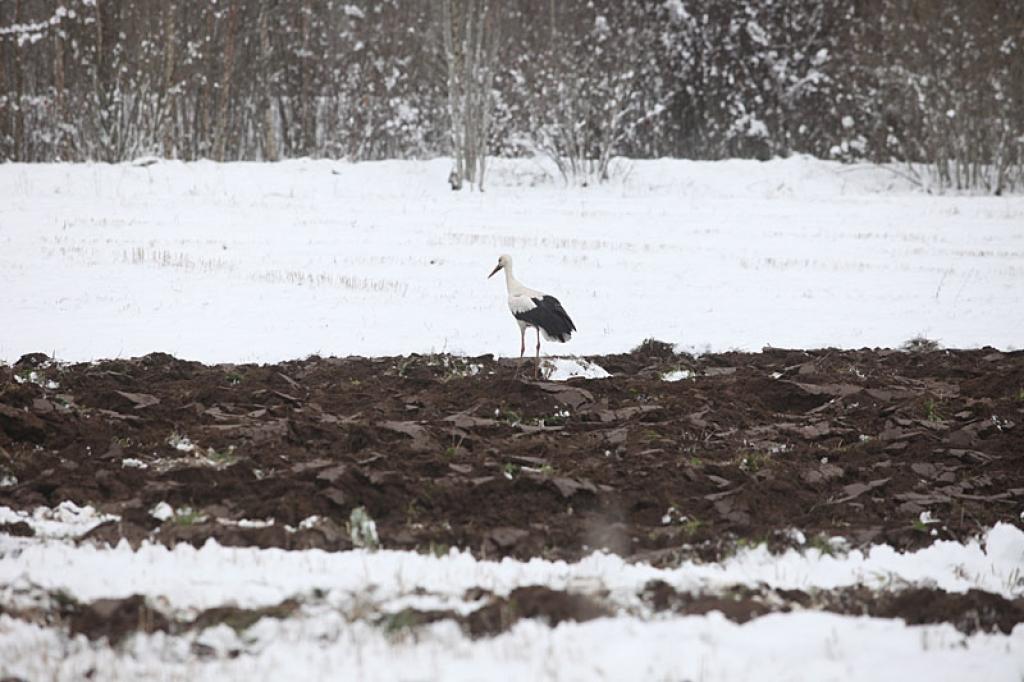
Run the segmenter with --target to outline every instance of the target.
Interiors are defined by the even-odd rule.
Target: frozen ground
[[[581,355],[623,351],[649,336],[671,341],[686,349],[894,346],[922,334],[951,347],[1020,347],[1024,340],[1024,197],[924,196],[887,171],[798,158],[768,162],[635,161],[629,173],[602,187],[564,189],[532,161],[496,161],[486,194],[446,190],[447,161],[354,163],[297,161],[276,164],[0,165],[0,312],[0,357],[12,362],[25,352],[44,351],[70,361],[163,352],[205,361],[273,361],[313,353],[379,355],[437,351],[514,355],[518,350],[517,330],[505,307],[503,282],[484,279],[500,253],[512,254],[523,282],[559,296],[576,321],[580,334],[565,346],[548,344],[546,351]]]
[[[375,600],[390,601],[420,591],[446,601],[460,602],[465,591],[477,586],[503,596],[520,586],[543,585],[562,590],[604,592],[621,606],[630,606],[640,588],[649,581],[661,580],[681,591],[719,591],[735,584],[763,585],[781,589],[833,588],[860,584],[879,590],[894,585],[928,584],[953,593],[978,588],[1013,599],[1024,596],[1024,531],[1007,524],[998,524],[979,542],[961,543],[942,541],[913,553],[899,553],[884,545],[830,557],[813,548],[773,555],[761,545],[718,563],[685,562],[669,570],[628,563],[615,555],[598,553],[574,564],[536,559],[529,561],[477,561],[468,553],[453,551],[441,558],[399,550],[333,552],[221,547],[212,540],[199,549],[180,543],[171,551],[161,545],[144,545],[134,552],[126,543],[110,549],[68,545],[66,539],[110,518],[66,502],[52,513],[40,508],[33,517],[0,506],[0,523],[24,519],[38,532],[32,540],[0,536],[0,584],[9,604],[18,584],[64,592],[83,600],[123,597],[145,592],[169,608],[207,609],[226,603],[252,608],[266,606],[318,589],[350,595],[373,592]]]
[[[1007,525],[998,526],[979,544],[940,543],[912,554],[898,555],[885,547],[837,558],[821,557],[815,550],[772,557],[759,547],[716,565],[684,564],[670,570],[626,564],[614,556],[595,555],[575,565],[541,560],[482,562],[456,551],[438,558],[406,552],[321,552],[223,548],[211,542],[198,550],[188,546],[101,549],[70,544],[67,538],[107,518],[67,503],[57,510],[29,515],[0,508],[3,522],[26,521],[38,534],[30,540],[0,536],[0,581],[4,605],[11,611],[51,608],[52,595],[83,601],[145,594],[153,609],[178,617],[216,606],[266,607],[294,597],[306,605],[287,619],[265,618],[241,632],[222,624],[177,635],[139,633],[116,647],[22,619],[0,616],[0,665],[5,673],[28,678],[76,679],[91,670],[102,679],[134,679],[158,675],[163,679],[309,679],[344,676],[362,679],[668,679],[673,680],[810,679],[878,680],[907,678],[1017,680],[1024,674],[1024,626],[1009,634],[964,635],[948,624],[910,627],[897,620],[803,612],[769,615],[738,626],[716,613],[688,617],[652,615],[636,597],[648,580],[663,579],[681,589],[721,590],[731,585],[764,583],[803,589],[851,584],[881,586],[934,584],[955,593],[978,587],[1019,599],[1024,593],[1019,571],[1024,554],[1024,532]],[[444,608],[466,613],[476,606],[466,590],[479,587],[503,595],[522,585],[543,585],[584,594],[603,594],[615,605],[618,616],[551,628],[537,621],[523,621],[497,637],[470,641],[451,621],[425,626],[412,633],[374,625],[372,618],[410,608]]]
[[[564,189],[531,161],[496,161],[487,193],[449,192],[446,161],[365,163],[297,161],[276,164],[0,165],[0,361],[38,350],[72,361],[162,352],[209,362],[273,361],[310,355],[390,355],[420,352],[515,355],[518,341],[500,278],[485,280],[500,253],[511,253],[523,282],[559,296],[581,330],[569,345],[545,345],[550,353],[581,355],[621,352],[652,336],[688,349],[894,346],[920,334],[952,347],[1024,347],[1024,197],[924,196],[887,171],[796,158],[772,163],[641,161],[603,187]],[[1024,533],[1003,523],[972,544],[944,542],[904,555],[886,546],[832,557],[810,548],[775,556],[757,547],[718,563],[656,568],[598,554],[573,565],[543,560],[484,562],[458,551],[439,557],[403,552],[328,552],[185,545],[101,548],[73,540],[107,517],[66,504],[30,515],[0,507],[0,675],[34,679],[389,679],[940,680],[1024,678],[1024,624],[1007,633],[963,634],[951,624],[908,626],[901,620],[805,611],[774,613],[739,625],[720,615],[653,614],[637,594],[650,580],[715,595],[735,586],[831,590],[853,586],[892,591],[908,585],[957,593],[979,588],[1008,600],[1024,599]],[[614,615],[554,626],[526,619],[495,636],[471,639],[451,620],[392,632],[378,620],[411,608],[467,612],[479,606],[469,587],[499,595],[532,584],[602,598]],[[85,602],[144,594],[148,608],[178,619],[211,607],[263,607],[294,597],[302,605],[290,618],[265,617],[238,632],[224,624],[172,633],[138,631],[117,645],[75,634],[47,619],[69,599]],[[563,359],[552,364],[553,378],[601,376],[601,369],[584,361]],[[36,536],[14,537],[27,524]]]
[[[900,621],[806,613],[771,615],[738,626],[718,614],[646,621],[631,617],[562,624],[553,629],[534,621],[522,621],[510,631],[492,639],[468,641],[451,622],[426,626],[414,635],[392,637],[370,624],[349,622],[337,614],[282,621],[264,618],[241,636],[224,624],[189,636],[139,635],[120,651],[80,636],[70,639],[52,630],[0,616],[0,654],[12,662],[7,671],[34,679],[77,680],[85,676],[108,680],[283,680],[339,679],[378,680],[697,680],[711,682],[740,680],[893,681],[916,679],[957,682],[973,678],[990,682],[1018,682],[1024,674],[1020,653],[1024,648],[1024,636],[1020,627],[1010,636],[978,634],[966,637],[949,625],[906,627]],[[194,652],[206,651],[202,660]]]

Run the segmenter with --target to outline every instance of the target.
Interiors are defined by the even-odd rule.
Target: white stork
[[[527,328],[532,327],[537,330],[536,358],[537,362],[536,373],[540,373],[540,338],[542,333],[548,341],[568,342],[576,328],[557,298],[529,288],[517,280],[513,273],[511,256],[501,254],[497,265],[487,278],[490,278],[500,270],[504,270],[508,294],[508,305],[521,330],[521,343],[520,366],[525,353],[525,336]]]

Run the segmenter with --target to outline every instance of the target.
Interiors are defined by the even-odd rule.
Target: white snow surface
[[[541,162],[494,159],[486,193],[447,190],[448,160],[360,163],[301,160],[278,163],[0,164],[0,361],[41,350],[71,362],[161,352],[208,362],[270,362],[308,355],[438,353],[516,355],[520,342],[501,282],[485,279],[498,253],[512,254],[523,283],[559,297],[580,330],[568,344],[545,343],[542,352],[577,356],[621,352],[653,337],[691,351],[826,346],[895,346],[919,334],[951,347],[1024,347],[1024,197],[927,196],[890,171],[797,157],[767,162],[624,161],[610,184],[564,189]],[[720,562],[660,569],[597,553],[579,562],[479,561],[460,551],[439,557],[392,551],[325,552],[187,545],[102,548],[70,541],[114,516],[68,502],[28,514],[0,507],[0,523],[26,522],[37,532],[31,539],[0,534],[0,605],[44,609],[57,589],[82,601],[144,593],[153,607],[182,616],[217,605],[264,606],[297,596],[305,605],[292,619],[265,618],[241,634],[223,626],[176,635],[137,635],[117,647],[0,614],[0,675],[32,679],[330,679],[596,679],[1019,680],[1024,678],[1024,625],[1011,634],[964,636],[948,625],[910,627],[900,621],[805,612],[770,615],[739,626],[714,613],[694,618],[650,614],[636,594],[650,579],[664,580],[679,589],[716,591],[738,583],[785,588],[928,585],[958,593],[976,587],[1015,599],[1024,596],[1024,532],[999,524],[978,543],[941,543],[904,555],[885,545],[832,557],[812,549],[775,556],[757,547]],[[532,584],[603,595],[620,611],[614,617],[553,627],[527,620],[498,637],[470,640],[449,621],[396,635],[356,615],[393,613],[407,607],[473,610],[465,589],[478,586],[502,594]],[[601,368],[562,358],[551,378],[595,377]]]
[[[563,381],[573,378],[600,379],[612,376],[604,368],[593,362],[580,358],[555,358],[544,361],[544,371],[547,379],[553,381]]]
[[[125,542],[113,548],[71,543],[69,537],[111,517],[66,503],[58,509],[24,513],[0,507],[0,522],[25,521],[38,532],[35,538],[0,536],[0,602],[12,609],[49,608],[55,592],[83,601],[144,594],[152,607],[187,620],[203,609],[219,606],[261,607],[296,597],[304,606],[290,619],[265,618],[239,635],[223,626],[176,635],[137,635],[118,646],[0,615],[0,670],[30,679],[76,679],[94,667],[101,679],[237,679],[317,679],[325,676],[361,679],[672,679],[963,679],[969,672],[985,679],[1016,680],[1024,671],[1024,625],[1007,634],[964,636],[948,625],[910,627],[899,621],[805,613],[776,614],[736,626],[715,613],[695,618],[651,614],[637,595],[649,580],[664,580],[680,590],[715,592],[737,584],[790,588],[829,588],[860,584],[883,590],[923,584],[958,593],[975,587],[1016,599],[1024,595],[1024,531],[1005,523],[994,526],[979,543],[938,542],[928,548],[902,555],[886,545],[833,557],[811,549],[774,556],[762,548],[747,549],[719,563],[686,563],[668,570],[630,562],[599,552],[575,563],[529,560],[482,561],[455,549],[442,557],[388,550],[335,552],[223,547],[212,541],[197,549],[185,543],[172,548],[145,543],[135,552]],[[484,603],[466,598],[466,589],[478,587],[503,595],[528,584],[600,596],[618,610],[614,617],[551,628],[540,622],[522,622],[497,638],[470,640],[453,623],[439,623],[402,636],[373,625],[371,620],[409,608],[450,609],[465,615]],[[196,646],[212,653],[196,659]]]
[[[532,585],[589,592],[608,590],[612,597],[627,605],[648,580],[662,580],[683,591],[718,590],[738,583],[788,589],[831,588],[861,584],[877,588],[914,584],[929,585],[955,593],[977,588],[1014,598],[1024,596],[1024,531],[1001,523],[988,532],[984,544],[941,541],[914,553],[900,553],[885,544],[839,556],[822,555],[816,549],[772,555],[763,546],[743,551],[723,562],[700,564],[689,562],[667,570],[626,562],[613,554],[595,553],[576,563],[535,559],[525,562],[506,559],[499,562],[478,561],[469,553],[453,551],[442,558],[405,551],[363,551],[333,552],[224,547],[212,541],[197,549],[184,542],[169,550],[162,545],[144,544],[135,552],[125,542],[114,548],[73,545],[58,541],[16,538],[0,535],[0,585],[29,583],[46,590],[61,590],[84,601],[146,593],[177,609],[200,609],[228,603],[249,607],[267,606],[315,589],[349,595],[372,590],[378,598],[399,598],[417,588],[456,599],[471,587],[480,587],[504,596],[517,587]]]
[[[364,681],[479,680],[699,680],[706,682],[757,680],[830,680],[903,682],[907,680],[1018,682],[1024,674],[1024,627],[1018,626],[1010,636],[979,634],[966,637],[949,625],[907,627],[900,621],[806,612],[770,615],[737,626],[718,614],[646,621],[635,618],[604,618],[584,623],[563,623],[553,629],[536,621],[522,621],[498,638],[467,640],[453,623],[436,624],[418,630],[415,635],[388,635],[379,627],[349,622],[334,612],[316,618],[277,620],[265,617],[240,636],[225,625],[178,637],[161,634],[135,636],[119,649],[87,641],[83,634],[71,640],[57,631],[0,616],[0,660],[8,661],[6,672],[29,679],[80,680],[91,670],[90,678],[108,680],[279,680],[348,679]],[[196,644],[211,652],[204,660],[194,657]]]
[[[33,529],[35,539],[66,538],[74,538],[107,521],[120,520],[119,516],[100,512],[90,506],[81,507],[73,502],[65,501],[53,508],[39,506],[31,513],[14,510],[5,506],[0,506],[0,523],[10,524],[24,522]]]
[[[625,171],[606,185],[566,189],[532,160],[493,160],[486,193],[446,189],[449,161],[210,163],[0,165],[0,311],[0,358],[12,361],[26,352],[44,351],[71,362],[160,351],[208,362],[278,361],[314,353],[380,355],[426,352],[514,355],[519,351],[516,325],[506,309],[503,283],[485,279],[499,253],[513,254],[523,283],[559,297],[580,330],[568,344],[545,343],[544,353],[583,355],[620,352],[651,336],[695,350],[838,346],[895,346],[919,334],[951,347],[1022,347],[1024,329],[1024,197],[926,196],[890,171],[797,157],[784,160],[701,162],[670,160],[622,162]]]

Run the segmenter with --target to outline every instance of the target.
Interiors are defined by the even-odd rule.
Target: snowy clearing
[[[299,160],[275,164],[162,162],[152,165],[0,165],[0,308],[5,315],[0,357],[12,361],[26,352],[45,351],[70,361],[161,352],[209,362],[272,361],[314,353],[378,355],[436,351],[514,355],[518,349],[516,327],[506,308],[503,283],[485,279],[498,253],[512,253],[523,283],[559,296],[581,331],[569,344],[543,344],[544,353],[581,355],[622,351],[651,336],[689,349],[894,346],[922,334],[950,347],[1022,346],[1024,283],[1024,197],[925,196],[886,170],[793,158],[768,162],[636,161],[625,176],[598,188],[564,189],[534,160],[496,160],[487,193],[446,190],[447,161],[349,163]]]

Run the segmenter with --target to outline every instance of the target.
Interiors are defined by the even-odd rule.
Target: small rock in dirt
[[[48,414],[53,412],[54,410],[53,404],[48,400],[41,398],[37,398],[33,400],[32,408],[35,413],[40,414]]]
[[[317,476],[317,480],[327,482],[333,484],[345,475],[349,469],[348,465],[340,464],[321,471]]]
[[[552,483],[562,496],[567,499],[570,498],[578,492],[582,492],[596,493],[597,489],[591,481],[587,480],[581,480],[565,477],[556,477],[551,479]]]
[[[965,461],[977,463],[987,463],[1001,458],[996,455],[991,455],[977,450],[967,449],[953,448],[946,451],[949,455],[958,459]]]
[[[604,437],[607,444],[613,446],[617,446],[625,444],[628,434],[628,429],[625,427],[619,427],[605,432]]]
[[[140,409],[156,405],[160,403],[160,399],[150,394],[138,393],[133,393],[121,391],[115,391],[115,393],[130,402],[134,409]]]
[[[928,493],[905,492],[893,495],[893,499],[905,502],[915,503],[922,506],[927,506],[941,504],[947,504],[952,501],[951,496],[936,492]]]
[[[867,483],[855,483],[844,486],[843,491],[845,496],[833,502],[836,504],[848,502],[871,490],[878,488],[886,484],[891,478],[884,478],[871,481]]]
[[[911,464],[911,470],[920,476],[927,479],[937,478],[939,471],[935,464],[921,462]]]
[[[798,382],[787,382],[797,387],[806,393],[813,396],[824,395],[835,397],[843,397],[856,394],[862,391],[862,387],[851,384],[814,384]]]
[[[452,423],[454,427],[462,429],[470,429],[480,427],[484,428],[496,426],[501,423],[491,418],[484,418],[475,416],[466,412],[460,412],[444,418],[443,421]]]
[[[556,401],[568,406],[573,409],[578,409],[584,405],[594,402],[594,397],[591,392],[581,388],[554,382],[539,382],[534,384],[546,392],[551,393]]]
[[[802,475],[803,480],[811,484],[825,482],[842,477],[845,471],[840,467],[829,463],[825,463],[820,465],[815,469],[805,471]]]
[[[372,485],[378,486],[382,486],[390,484],[398,484],[402,481],[402,476],[399,472],[393,471],[381,471],[373,470],[365,474]]]
[[[486,539],[493,543],[499,548],[508,549],[513,547],[521,540],[529,535],[529,531],[520,528],[500,527],[494,529],[486,535]]]
[[[713,505],[717,513],[726,520],[740,526],[745,526],[749,525],[751,521],[751,517],[747,509],[747,501],[731,496],[714,501]]]
[[[269,393],[295,406],[301,405],[302,399],[278,390],[271,390]]]
[[[542,458],[524,455],[509,455],[507,458],[508,461],[522,465],[541,468],[548,465],[549,463],[546,459]]]
[[[879,440],[884,441],[895,441],[909,439],[920,434],[915,430],[906,429],[896,426],[884,429],[879,435]]]
[[[819,423],[801,427],[799,430],[799,435],[806,440],[817,440],[829,436],[832,431],[828,422],[820,422]]]
[[[345,508],[349,501],[344,492],[338,488],[330,487],[321,492],[321,495],[340,508]]]
[[[331,466],[335,462],[332,460],[324,458],[318,458],[305,462],[301,462],[292,466],[292,471],[295,473],[303,473],[309,471],[313,471]]]
[[[797,374],[801,376],[808,376],[818,374],[818,370],[817,365],[815,361],[809,361],[798,366]]]
[[[703,429],[710,427],[710,422],[704,418],[709,413],[710,409],[706,408],[702,410],[688,414],[686,418],[689,423],[696,428]]]
[[[729,487],[732,483],[731,481],[723,477],[712,474],[706,474],[707,478],[718,487],[723,488]]]
[[[380,428],[407,436],[412,439],[411,447],[415,450],[425,451],[434,449],[434,442],[426,427],[416,422],[410,421],[385,421],[378,424]]]

